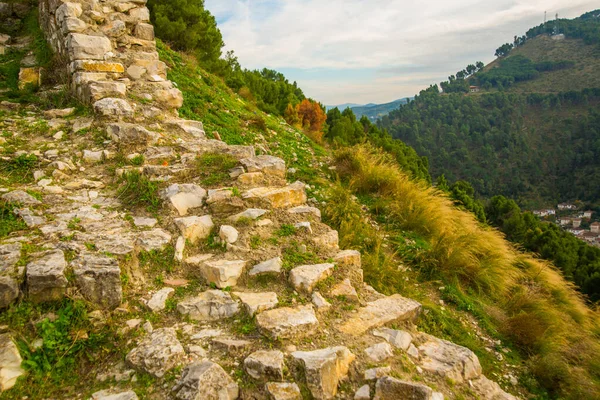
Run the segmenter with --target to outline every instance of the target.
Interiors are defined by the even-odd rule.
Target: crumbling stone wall
[[[52,48],[64,63],[70,77],[69,83],[74,94],[83,102],[93,104],[98,113],[106,115],[133,115],[135,104],[127,99],[144,99],[146,103],[141,111],[145,116],[158,115],[166,110],[173,111],[182,106],[183,98],[181,93],[167,78],[167,66],[159,59],[154,38],[154,29],[150,22],[150,14],[145,0],[75,0],[71,1],[55,0],[40,0],[39,4],[41,25]]]

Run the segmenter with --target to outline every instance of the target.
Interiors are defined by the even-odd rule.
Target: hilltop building
[[[578,207],[574,204],[570,203],[561,203],[559,204],[558,205],[558,209],[561,210],[576,210],[577,208]]]
[[[599,222],[595,222],[590,225],[590,228],[591,232],[596,233],[600,233],[600,224]]]

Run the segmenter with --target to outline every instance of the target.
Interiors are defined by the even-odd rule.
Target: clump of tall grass
[[[377,198],[378,212],[386,217],[386,230],[411,231],[423,237],[429,244],[412,262],[426,277],[442,280],[459,288],[465,295],[476,296],[478,301],[488,306],[497,330],[510,337],[520,347],[539,383],[555,397],[600,399],[600,318],[598,312],[590,308],[580,294],[550,263],[540,260],[513,247],[500,232],[479,223],[472,214],[457,209],[448,198],[435,189],[408,178],[391,158],[365,145],[340,150],[336,155],[337,170],[344,186],[357,195]],[[364,246],[366,257],[381,257],[381,235],[356,230],[353,219],[360,218],[360,213],[348,207],[341,189],[334,189],[327,215],[340,231],[341,240],[357,243],[356,236],[361,235],[375,242],[371,248]],[[377,271],[377,265],[365,265],[365,275],[368,281],[376,286],[381,282],[397,284],[398,278],[393,270],[382,263],[383,268]]]

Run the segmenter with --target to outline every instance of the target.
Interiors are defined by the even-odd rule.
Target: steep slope
[[[105,91],[101,99],[91,98],[98,80],[69,79],[70,89],[44,86],[33,95],[13,90],[2,101],[3,158],[2,205],[0,247],[0,326],[0,397],[8,399],[76,398],[121,399],[207,398],[342,399],[396,399],[408,393],[417,398],[509,399],[534,393],[583,398],[597,398],[596,316],[552,268],[519,257],[499,235],[482,230],[467,213],[456,210],[442,196],[407,178],[391,160],[381,163],[360,148],[344,149],[335,157],[279,118],[264,113],[229,90],[220,79],[199,69],[192,60],[158,43],[158,55],[148,39],[145,52],[134,46],[120,49],[117,43],[134,42],[147,17],[143,5],[121,11],[122,2],[104,2],[101,9],[89,2],[83,11],[71,3],[42,15],[52,23],[67,11],[76,19],[108,14],[98,26],[126,20],[124,36],[109,40],[111,48],[94,63],[125,71],[145,56],[166,63],[157,76],[132,68],[126,81],[121,73],[101,76],[104,88],[127,83],[125,92]],[[53,41],[66,46],[68,58],[56,66],[79,65],[81,54],[58,34]],[[78,107],[52,109],[57,90]],[[101,38],[94,21],[85,26]],[[506,296],[506,303],[493,305],[500,296]],[[14,36],[9,43],[27,42]],[[395,203],[384,208],[391,194]],[[82,104],[67,94],[77,93]],[[84,46],[87,55],[97,48]],[[49,99],[34,104],[32,98]]]

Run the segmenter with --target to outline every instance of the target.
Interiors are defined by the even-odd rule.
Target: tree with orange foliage
[[[301,103],[296,106],[298,118],[304,128],[312,132],[318,132],[322,130],[327,117],[325,113],[320,104],[314,101],[308,99],[304,99]]]

